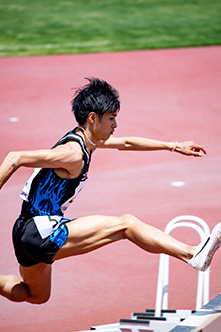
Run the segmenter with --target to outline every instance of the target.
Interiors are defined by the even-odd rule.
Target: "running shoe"
[[[210,236],[206,241],[207,242],[199,244],[195,249],[195,252],[193,257],[188,261],[188,264],[195,268],[197,270],[201,271],[205,271],[209,267],[212,260],[213,256],[216,251],[221,245],[221,223],[218,223],[214,228]]]

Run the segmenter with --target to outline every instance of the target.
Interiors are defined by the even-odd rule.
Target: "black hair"
[[[97,78],[86,78],[89,82],[88,84],[81,88],[76,91],[73,98],[71,102],[72,106],[72,110],[75,116],[77,122],[81,125],[85,123],[90,112],[95,112],[101,119],[104,113],[112,113],[120,110],[119,92],[115,89],[105,81]]]

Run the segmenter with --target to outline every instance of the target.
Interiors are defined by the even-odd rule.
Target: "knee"
[[[123,225],[123,227],[125,230],[130,229],[137,226],[137,225],[141,223],[141,221],[134,216],[130,214],[125,214],[120,217],[121,222]]]
[[[32,295],[27,302],[31,303],[32,304],[36,304],[38,305],[46,303],[50,298],[50,294],[41,294],[43,295],[39,296],[36,297]]]
[[[49,296],[37,299],[35,303],[36,304],[40,304],[38,305],[43,304],[49,301],[50,297],[50,294]]]

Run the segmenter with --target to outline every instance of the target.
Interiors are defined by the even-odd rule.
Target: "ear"
[[[95,112],[90,112],[88,116],[88,120],[91,125],[93,125],[93,124],[96,120],[98,116],[97,115]]]

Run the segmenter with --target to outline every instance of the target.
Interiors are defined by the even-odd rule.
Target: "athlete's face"
[[[117,126],[116,118],[117,116],[117,112],[112,112],[114,113],[106,113],[102,116],[101,120],[97,115],[96,118],[96,122],[94,128],[94,132],[99,140],[107,140],[114,132]]]

